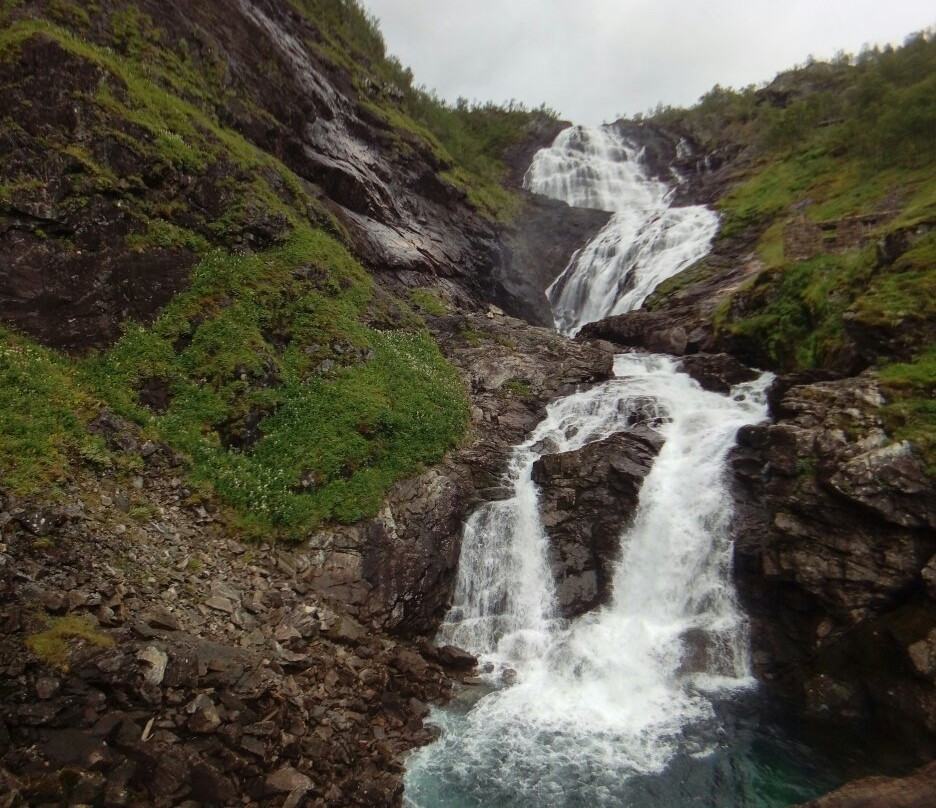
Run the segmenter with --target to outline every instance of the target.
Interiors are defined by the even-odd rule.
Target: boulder
[[[724,394],[728,394],[733,386],[756,379],[759,374],[727,353],[718,354],[697,354],[683,357],[680,363],[680,369],[685,372],[707,390]]]
[[[641,485],[663,443],[658,433],[643,424],[572,452],[544,455],[533,466],[533,480],[540,486],[540,505],[543,523],[549,539],[548,560],[556,581],[560,615],[571,619],[606,603],[610,597],[614,563],[617,559],[621,532],[629,523],[636,508]]]
[[[905,777],[870,777],[851,782],[820,798],[802,804],[797,808],[932,808],[936,794],[936,762],[932,762]]]

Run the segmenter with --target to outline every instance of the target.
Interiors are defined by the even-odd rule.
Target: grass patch
[[[844,313],[860,293],[866,288],[873,269],[874,249],[868,248],[843,255],[828,255],[767,270],[737,293],[720,313],[718,328],[723,335],[727,334],[743,353],[759,365],[777,368],[783,371],[833,365],[839,360],[845,344]]]
[[[526,399],[532,397],[532,390],[529,384],[525,380],[519,379],[511,379],[504,382],[500,387],[498,391],[499,398],[513,398]]]
[[[459,440],[467,419],[467,402],[459,378],[415,319],[398,316],[398,330],[380,331],[365,324],[366,319],[393,320],[372,295],[372,280],[339,243],[320,231],[298,229],[284,246],[258,255],[234,256],[218,251],[207,255],[193,272],[191,289],[177,297],[150,329],[133,326],[114,348],[80,364],[81,379],[121,414],[155,430],[160,437],[190,459],[193,482],[235,508],[240,524],[250,531],[297,537],[325,521],[351,522],[374,513],[392,482],[438,459]],[[172,395],[167,411],[157,414],[143,407],[136,394],[146,379],[161,379]]]
[[[211,250],[193,270],[190,289],[175,298],[150,327],[128,324],[125,335],[109,350],[81,360],[67,360],[5,330],[0,330],[0,463],[6,486],[18,494],[33,493],[65,480],[77,464],[108,465],[113,459],[102,439],[88,434],[84,425],[104,403],[189,459],[190,482],[204,495],[214,495],[227,505],[235,523],[250,534],[299,538],[324,522],[351,522],[375,513],[392,483],[439,459],[460,440],[468,421],[467,399],[457,372],[447,364],[419,319],[404,305],[373,294],[373,281],[341,244],[322,231],[299,227],[285,244],[264,253],[238,255]],[[163,385],[168,405],[157,412],[145,406],[141,391],[153,384]],[[141,506],[130,515],[143,522],[153,515]]]
[[[879,380],[889,399],[885,412],[889,432],[898,440],[909,440],[921,452],[929,477],[936,479],[936,344],[931,344],[928,349],[909,362],[888,364],[879,370]]]
[[[430,288],[421,287],[411,290],[410,294],[410,298],[413,304],[423,313],[435,316],[443,316],[448,314],[448,309],[436,291]]]
[[[91,646],[103,649],[114,646],[113,638],[99,631],[93,619],[81,616],[69,615],[63,617],[47,618],[47,627],[44,631],[29,635],[26,639],[27,648],[43,663],[64,673],[68,672],[73,655],[78,648]]]
[[[77,458],[83,458],[97,465],[107,465],[110,461],[108,452],[102,440],[85,432],[82,419],[95,406],[95,399],[76,381],[71,365],[53,352],[38,346],[0,327],[0,471],[6,487],[14,493],[24,495],[52,489],[66,478],[68,466]]]

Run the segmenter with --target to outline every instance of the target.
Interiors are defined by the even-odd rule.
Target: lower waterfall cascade
[[[483,683],[464,690],[451,704],[433,710],[431,721],[442,729],[441,738],[408,757],[404,799],[409,808],[507,808],[511,806],[632,806],[667,808],[701,805],[775,808],[815,792],[779,790],[775,801],[759,796],[773,788],[762,784],[784,754],[725,714],[755,690],[749,667],[746,621],[737,606],[732,579],[731,502],[724,462],[739,427],[766,419],[765,390],[771,375],[736,387],[726,396],[704,390],[666,356],[630,352],[616,356],[613,379],[553,402],[532,435],[513,450],[504,484],[513,491],[509,499],[481,504],[465,522],[454,603],[435,641],[464,648],[479,657]],[[550,293],[558,331],[570,334],[592,319],[636,308],[658,283],[705,254],[718,224],[714,213],[704,208],[683,213],[669,213],[665,186],[644,174],[637,151],[609,127],[591,131],[576,127],[560,134],[552,148],[538,153],[527,177],[528,187],[574,204],[615,210],[610,225],[575,257]],[[532,465],[544,454],[569,452],[636,426],[656,429],[664,442],[641,488],[637,507],[621,537],[609,603],[570,621],[557,616],[555,585],[547,559],[548,538],[540,516]],[[771,764],[750,763],[752,745],[765,749]]]

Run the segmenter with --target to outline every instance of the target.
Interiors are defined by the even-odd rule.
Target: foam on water
[[[458,783],[457,794],[476,792],[483,805],[566,804],[570,792],[589,805],[615,804],[622,781],[632,775],[660,771],[676,753],[701,754],[708,749],[714,716],[710,692],[749,686],[744,620],[738,612],[730,580],[731,547],[727,534],[730,502],[723,480],[723,462],[738,427],[764,418],[763,381],[737,389],[731,398],[704,391],[666,357],[634,354],[616,357],[614,380],[555,402],[530,438],[515,450],[510,469],[514,497],[480,507],[466,525],[455,603],[437,641],[455,643],[479,655],[493,685],[503,680],[506,670],[514,683],[485,695],[464,716],[444,715],[449,727],[439,742],[411,756],[407,792],[411,806],[461,805],[426,793],[441,782]],[[630,428],[635,421],[653,422],[666,440],[643,486],[632,528],[623,535],[611,604],[571,623],[554,617],[554,584],[546,560],[546,536],[536,508],[537,494],[531,467],[542,452],[565,452]]]

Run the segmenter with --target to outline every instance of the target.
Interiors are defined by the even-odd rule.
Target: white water
[[[532,191],[564,201],[572,206],[601,209],[615,214],[598,236],[572,258],[570,264],[546,291],[559,332],[572,336],[586,323],[638,308],[657,285],[707,255],[718,226],[717,216],[705,206],[670,207],[671,193],[665,184],[648,176],[640,161],[639,150],[611,127],[593,128],[573,127],[560,132],[552,146],[537,153],[523,182]]]
[[[515,450],[510,469],[514,498],[481,506],[466,524],[455,604],[437,640],[457,644],[479,655],[495,684],[509,668],[517,683],[486,695],[465,716],[439,714],[449,728],[440,741],[410,757],[407,793],[411,805],[516,805],[617,804],[620,783],[630,775],[661,771],[677,751],[703,755],[711,741],[704,740],[714,721],[711,693],[749,685],[744,622],[737,609],[730,580],[731,546],[726,532],[731,509],[723,478],[723,462],[738,427],[764,418],[763,389],[767,380],[738,388],[732,398],[704,391],[664,356],[631,354],[616,357],[616,379],[553,403],[532,436]],[[666,441],[644,484],[632,528],[623,534],[611,605],[571,622],[553,618],[553,582],[546,563],[546,539],[538,513],[531,469],[545,443],[551,451],[569,451],[628,428],[636,413],[655,421]],[[443,782],[481,801],[450,801],[433,789]],[[691,655],[702,655],[702,669],[686,670],[683,664]]]
[[[414,808],[650,805],[677,808],[670,785],[649,785],[637,803],[627,784],[663,771],[672,761],[703,758],[718,744],[722,730],[714,706],[719,697],[750,685],[745,623],[737,608],[731,582],[730,501],[724,479],[724,459],[739,427],[764,419],[766,377],[723,396],[703,390],[664,356],[629,353],[615,358],[615,379],[554,402],[530,438],[514,450],[507,475],[513,497],[481,506],[466,522],[454,603],[436,642],[457,644],[479,656],[489,686],[475,690],[477,702],[435,710],[434,719],[444,728],[441,740],[412,754],[407,763],[406,802]],[[575,129],[562,133],[552,148],[538,154],[527,177],[531,188],[574,204],[617,211],[607,228],[577,256],[551,290],[557,328],[570,334],[596,317],[636,308],[656,284],[705,254],[716,227],[715,215],[703,208],[670,210],[664,185],[646,177],[634,150],[612,131]],[[666,440],[643,485],[631,525],[622,535],[610,604],[573,621],[556,618],[554,582],[547,563],[547,543],[531,469],[543,452],[568,452],[627,429],[637,422],[651,425]]]

